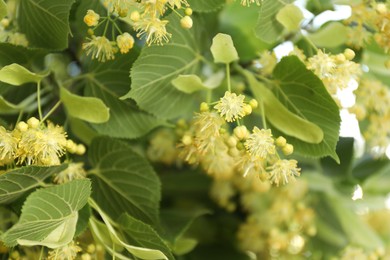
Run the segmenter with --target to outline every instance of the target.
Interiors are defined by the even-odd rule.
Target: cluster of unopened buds
[[[109,14],[107,17],[102,17],[93,10],[88,10],[84,18],[85,24],[91,28],[88,30],[89,36],[85,44],[81,47],[85,50],[87,55],[91,55],[92,58],[103,62],[114,59],[118,49],[122,54],[127,53],[133,48],[135,41],[134,37],[127,32],[122,32],[116,22],[119,18],[125,18],[128,16],[135,31],[137,31],[137,37],[145,40],[147,45],[155,44],[160,45],[169,42],[172,35],[168,32],[166,27],[169,21],[161,18],[169,8],[176,14],[181,17],[180,24],[184,29],[189,29],[193,26],[193,21],[191,17],[192,11],[186,0],[164,0],[148,1],[144,0],[140,1],[115,1],[109,0],[104,2]],[[111,40],[106,37],[106,33],[109,23],[112,23],[113,32],[118,32],[119,35]],[[95,36],[94,31],[104,24],[105,28],[102,36]],[[175,9],[184,9],[184,16],[180,13]]]
[[[85,146],[82,144],[76,144],[73,140],[67,139],[67,135],[63,128],[50,122],[40,122],[36,117],[31,117],[26,122],[22,121],[18,122],[15,128],[11,131],[6,130],[4,127],[0,126],[0,166],[16,164],[23,165],[58,165],[61,163],[60,158],[67,152],[72,154],[83,155],[86,150]]]

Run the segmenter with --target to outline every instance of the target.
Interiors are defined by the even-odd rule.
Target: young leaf
[[[99,134],[120,138],[137,138],[146,134],[152,129],[165,123],[164,121],[144,112],[140,111],[131,100],[120,100],[119,97],[123,95],[128,89],[130,82],[129,75],[129,71],[137,55],[137,51],[133,50],[130,54],[122,55],[115,58],[115,60],[102,63],[96,61],[88,60],[83,63],[83,67],[90,72],[90,76],[85,78],[85,95],[95,97],[100,99],[110,108],[110,117],[107,122],[99,124],[93,124],[92,126]]]
[[[104,104],[102,100],[97,98],[91,97],[86,97],[80,96],[73,94],[66,89],[62,87],[60,89],[60,98],[66,108],[66,109],[70,116],[81,119],[88,122],[93,123],[103,123],[108,121],[110,116],[109,112],[109,108]]]
[[[174,259],[170,249],[168,247],[163,240],[158,234],[151,226],[144,223],[134,218],[127,214],[123,214],[119,219],[118,222],[123,232],[124,237],[127,241],[133,245],[146,248],[156,249],[162,252],[170,259]]]
[[[234,46],[231,36],[226,34],[218,33],[213,39],[213,41],[210,49],[214,59],[215,64],[216,63],[223,63],[228,64],[234,61],[239,59],[238,54]]]
[[[89,150],[89,157],[94,169],[90,172],[93,183],[93,197],[100,206],[111,218],[115,220],[124,213],[128,213],[132,216],[149,224],[157,224],[160,195],[160,182],[155,172],[146,160],[136,153],[125,143],[111,138],[101,137],[93,140]]]
[[[284,28],[282,24],[277,21],[276,16],[280,9],[286,5],[295,1],[296,0],[287,0],[283,1],[271,0],[264,0],[261,6],[261,9],[259,13],[259,16],[255,31],[256,36],[262,40],[268,43],[272,43],[278,40]]]
[[[75,233],[78,216],[78,211],[86,204],[91,192],[90,182],[87,178],[82,180],[77,180],[64,184],[38,190],[30,195],[25,202],[22,211],[19,221],[5,233],[3,234],[2,239],[7,246],[14,246],[18,244],[30,246],[35,245],[42,245],[51,248],[57,248],[65,245],[71,242]]]
[[[333,48],[341,45],[345,43],[348,39],[348,30],[346,26],[339,22],[331,22],[327,24],[322,28],[316,32],[308,35],[307,37],[317,46],[325,48]],[[334,35],[338,35],[335,38]]]
[[[174,14],[168,17],[169,22],[167,26],[167,30],[172,33],[172,38],[169,43],[159,46],[154,45],[143,49],[139,57],[132,67],[131,74],[132,81],[131,90],[122,99],[132,98],[136,101],[140,108],[160,117],[165,118],[173,118],[189,111],[193,103],[191,96],[181,92],[172,85],[171,81],[181,74],[195,74],[199,71],[200,57],[200,52],[198,48],[198,42],[194,34],[197,28],[196,25],[190,30],[183,30],[180,26],[179,18]]]
[[[296,5],[292,4],[288,4],[279,10],[279,11],[276,16],[276,20],[284,26],[287,30],[288,31],[296,31],[300,29],[300,24],[304,17],[300,9]]]
[[[71,7],[75,0],[23,0],[25,1],[20,1],[18,19],[18,24],[20,27],[21,32],[25,33],[29,42],[29,46],[57,50],[61,50],[68,47],[68,36],[70,32],[69,19],[69,14]]]
[[[188,0],[188,2],[191,8],[196,12],[212,12],[219,9],[220,8],[224,5],[226,1],[224,0]]]
[[[172,85],[177,89],[185,93],[190,94],[197,91],[206,89],[201,80],[197,75],[192,74],[190,75],[180,75],[172,81]]]
[[[198,76],[193,74],[189,75],[180,75],[172,81],[173,86],[177,88],[179,90],[185,93],[190,94],[197,91],[202,90],[208,90],[213,89],[219,86],[224,78],[224,73],[220,71],[214,74],[205,81],[203,83],[202,81]]]
[[[38,83],[45,77],[48,76],[48,73],[41,74],[37,74],[30,71],[18,64],[14,63],[13,64],[7,65],[0,69],[0,81],[13,85],[18,86],[31,82]]]
[[[58,173],[65,169],[68,165],[64,164],[63,165],[46,167],[42,166],[27,166],[10,171],[0,175],[0,204],[6,204],[10,203],[15,200],[21,196],[26,192],[37,187],[39,187],[44,180],[56,173]]]
[[[295,56],[285,57],[279,62],[274,71],[274,76],[278,83],[277,91],[280,93],[279,98],[291,111],[311,122],[321,128],[324,134],[324,137],[321,143],[317,144],[308,143],[291,136],[286,136],[286,140],[294,146],[295,151],[309,157],[323,157],[329,155],[339,163],[338,155],[335,151],[337,142],[339,137],[339,129],[341,120],[338,107],[325,88],[322,82],[312,71],[308,70],[304,64]]]
[[[323,140],[324,134],[321,128],[309,121],[293,113],[286,108],[275,96],[269,89],[260,82],[256,80],[254,76],[249,72],[245,71],[244,73],[249,83],[249,85],[253,93],[257,100],[264,103],[265,115],[268,121],[275,127],[287,135],[292,136],[300,140],[310,143],[318,144]]]

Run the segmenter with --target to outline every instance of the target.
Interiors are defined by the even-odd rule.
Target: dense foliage
[[[0,254],[2,259],[261,259],[390,259],[390,165],[386,152],[390,151],[390,3],[386,1],[352,0],[239,0],[0,0]],[[356,125],[344,123],[349,117]]]

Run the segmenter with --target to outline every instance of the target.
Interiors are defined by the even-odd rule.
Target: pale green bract
[[[0,81],[13,85],[18,86],[28,83],[32,82],[33,83],[39,83],[44,77],[48,76],[49,73],[44,73],[40,74],[34,73],[30,71],[24,67],[18,64],[14,63],[13,64],[7,65],[0,69]]]
[[[219,33],[213,39],[213,41],[210,49],[214,59],[215,64],[216,63],[221,63],[228,64],[239,59],[238,54],[234,46],[233,41],[230,35]]]

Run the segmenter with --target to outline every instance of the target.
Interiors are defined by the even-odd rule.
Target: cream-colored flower
[[[253,132],[248,138],[245,142],[244,144],[248,152],[252,157],[265,159],[266,158],[270,155],[275,154],[276,151],[274,143],[274,139],[272,138],[272,134],[270,129],[260,129],[256,127],[254,127]]]
[[[145,38],[146,44],[150,45],[154,43],[158,45],[163,45],[163,43],[168,43],[171,36],[171,34],[167,32],[166,27],[167,23],[168,25],[168,20],[161,20],[157,18],[143,18],[145,19],[141,19],[137,22],[135,22],[134,27],[136,31],[138,31],[137,37],[141,38]]]
[[[269,170],[269,181],[277,186],[279,186],[280,183],[284,185],[288,183],[289,181],[290,180],[295,179],[295,176],[300,176],[300,168],[297,167],[297,161],[295,160],[278,160],[276,163],[269,167],[267,167],[267,170]]]
[[[7,131],[4,127],[0,126],[0,166],[11,163],[13,161],[14,157],[17,147],[17,139],[13,136],[11,132]]]
[[[71,243],[67,245],[57,249],[50,251],[48,255],[48,260],[71,260],[76,259],[78,253],[82,251],[81,247],[79,247],[73,240]]]
[[[134,38],[128,33],[126,32],[122,34],[117,36],[116,41],[120,51],[123,55],[123,53],[128,53],[130,49],[132,49],[134,45]]]
[[[111,60],[115,58],[114,53],[118,50],[114,47],[115,43],[114,42],[110,42],[105,36],[92,36],[87,43],[83,43],[82,47],[86,52],[87,55],[91,55],[93,60],[94,59],[98,59],[100,61],[104,62],[108,60]]]
[[[100,17],[100,15],[94,12],[94,11],[90,9],[86,12],[88,13],[85,15],[83,20],[86,25],[90,27],[95,26],[98,24]]]
[[[29,165],[31,164],[40,165],[56,165],[60,164],[60,157],[65,153],[66,139],[66,134],[63,128],[57,125],[56,127],[53,123],[48,123],[46,127],[39,128],[35,129],[31,128],[21,134],[17,152],[18,162],[20,164],[25,162]]]
[[[60,184],[62,183],[66,183],[76,179],[82,179],[86,178],[87,173],[86,172],[84,169],[83,165],[85,164],[81,163],[69,163],[67,168],[56,175],[56,176],[53,181],[56,183]]]
[[[218,110],[222,117],[224,117],[227,122],[232,122],[245,116],[245,111],[244,107],[245,105],[244,101],[245,97],[244,95],[237,95],[228,91],[226,91],[224,97],[222,97],[218,103],[213,107]]]

